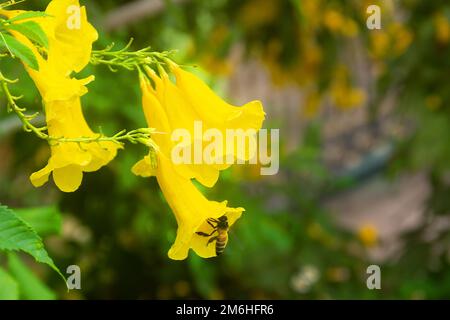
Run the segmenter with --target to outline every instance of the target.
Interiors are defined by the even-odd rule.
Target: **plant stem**
[[[112,142],[123,145],[124,140],[134,144],[141,143],[149,147],[156,149],[157,147],[150,136],[154,133],[154,129],[148,128],[142,128],[129,131],[123,130],[110,137],[100,134],[90,137],[81,137],[71,138],[50,136],[48,133],[48,129],[46,126],[42,127],[36,127],[30,122],[39,114],[37,113],[30,115],[26,114],[26,109],[18,106],[17,102],[21,97],[13,96],[9,89],[9,85],[17,82],[17,80],[13,80],[6,78],[0,71],[0,87],[5,95],[7,103],[7,111],[15,113],[22,123],[23,127],[26,132],[32,132],[39,138],[45,140],[50,144],[69,143],[89,143]]]

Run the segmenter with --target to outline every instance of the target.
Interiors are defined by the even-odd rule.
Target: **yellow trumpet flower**
[[[159,134],[152,137],[159,148],[156,152],[156,166],[152,161],[151,155],[147,156],[133,167],[132,171],[137,175],[145,177],[155,176],[168,203],[175,215],[178,225],[177,237],[168,254],[171,259],[178,260],[185,259],[191,247],[200,257],[207,258],[216,256],[214,244],[207,244],[209,238],[198,235],[196,232],[202,232],[210,234],[213,230],[207,222],[208,217],[216,219],[224,215],[228,216],[228,222],[230,226],[239,218],[244,210],[243,208],[227,208],[227,201],[219,202],[207,200],[195,186],[191,180],[180,175],[171,160],[167,155],[167,149],[171,147],[170,137],[166,134]],[[143,107],[148,125],[160,132],[165,133],[170,132],[170,125],[164,109],[156,96],[156,92],[148,81],[141,75],[141,84]]]
[[[49,48],[44,59],[29,40],[17,32],[13,34],[16,38],[31,49],[37,58],[39,66],[38,71],[26,67],[27,71],[35,83],[43,99],[45,109],[48,134],[53,137],[64,138],[94,137],[99,136],[91,130],[85,120],[81,108],[80,97],[87,92],[86,84],[93,80],[93,76],[80,80],[71,77],[71,73],[81,71],[89,61],[93,42],[97,40],[98,34],[94,27],[88,22],[85,7],[80,7],[78,0],[52,0],[46,9],[47,17],[33,18],[43,29],[49,39]],[[34,186],[39,187],[46,183],[51,172],[55,183],[59,189],[65,192],[73,192],[80,186],[84,172],[91,172],[97,170],[111,161],[115,156],[119,146],[113,142],[81,143],[68,142],[59,144],[51,145],[51,156],[46,166],[39,171],[32,174],[30,179]],[[11,18],[24,11],[3,11],[2,14]],[[69,7],[75,9],[73,18],[68,11]],[[70,23],[71,19],[80,20]]]
[[[165,112],[171,130],[180,129],[188,130],[191,136],[198,139],[195,133],[195,123],[201,123],[203,130],[213,129],[225,136],[228,129],[240,129],[244,131],[252,129],[256,132],[261,128],[265,115],[261,101],[253,101],[241,106],[234,106],[224,101],[219,97],[201,80],[193,74],[183,70],[173,62],[169,62],[171,70],[177,79],[174,84],[163,70],[159,77],[151,70],[147,68],[147,73],[155,84],[155,95]],[[217,181],[220,171],[228,168],[231,164],[225,161],[228,155],[235,159],[247,160],[251,157],[249,145],[256,145],[254,136],[248,136],[248,143],[243,150],[227,150],[225,144],[221,153],[215,155],[215,161],[209,164],[197,163],[176,165],[176,169],[186,178],[194,178],[205,186],[212,187]],[[201,136],[203,149],[210,141]],[[193,140],[187,143],[195,144],[200,141]],[[171,150],[167,150],[166,156],[170,156]]]
[[[176,78],[176,86],[182,95],[189,103],[193,109],[203,121],[214,127],[222,129],[253,129],[260,130],[265,117],[262,104],[259,100],[252,101],[242,106],[234,106],[226,102],[216,95],[203,81],[193,74],[182,69],[173,62],[170,67]]]

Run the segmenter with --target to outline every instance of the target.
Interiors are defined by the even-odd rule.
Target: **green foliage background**
[[[51,182],[39,189],[33,188],[28,179],[29,174],[39,169],[48,158],[48,145],[23,131],[0,103],[0,203],[15,209],[25,208],[21,217],[43,237],[48,252],[62,272],[71,264],[80,265],[82,272],[82,290],[67,291],[58,274],[24,255],[0,252],[0,298],[59,299],[101,299],[244,298],[293,299],[316,298],[446,298],[450,297],[449,246],[450,234],[447,229],[432,240],[425,240],[424,235],[437,215],[448,218],[450,211],[449,165],[450,161],[450,118],[449,45],[436,44],[432,17],[440,12],[450,19],[450,7],[446,1],[404,0],[398,5],[408,18],[402,23],[414,33],[414,39],[405,53],[399,56],[388,55],[382,59],[387,71],[376,80],[375,96],[381,96],[394,86],[399,86],[398,111],[414,119],[415,133],[397,144],[392,159],[376,174],[393,177],[400,173],[426,170],[432,189],[427,205],[425,222],[404,236],[405,247],[395,260],[383,262],[383,290],[367,290],[365,269],[372,263],[364,247],[355,235],[340,229],[322,207],[322,198],[350,188],[358,188],[359,180],[333,176],[321,163],[322,141],[320,120],[312,121],[305,131],[303,141],[294,152],[281,154],[281,171],[276,178],[247,179],[228,171],[222,175],[218,184],[207,196],[212,199],[229,199],[230,205],[246,207],[246,213],[233,230],[226,254],[216,259],[203,260],[193,255],[181,262],[168,260],[167,252],[175,236],[176,222],[154,179],[142,179],[131,174],[130,167],[146,153],[141,146],[128,145],[109,166],[93,174],[85,174],[81,189],[72,194],[62,194]],[[178,49],[177,62],[200,64],[206,51],[222,62],[234,43],[241,42],[246,45],[248,60],[264,55],[271,40],[276,39],[283,45],[278,64],[287,73],[302,56],[302,38],[296,37],[292,26],[304,23],[306,18],[294,14],[302,0],[275,0],[281,10],[278,18],[249,28],[238,15],[250,1],[209,1],[193,0],[181,5],[167,2],[166,9],[156,15],[111,32],[102,31],[105,14],[129,1],[104,0],[87,2],[89,16],[101,36],[95,47],[102,48],[113,41],[119,46],[126,44],[130,36],[135,38],[134,49],[150,45],[156,50]],[[83,97],[85,115],[93,129],[100,127],[106,133],[145,126],[136,75],[124,70],[113,74],[102,66],[86,68],[85,74],[95,73],[96,81],[89,85],[89,94]],[[326,31],[321,31],[314,36],[327,61],[314,74],[315,81],[325,89],[334,79],[329,67],[338,63],[341,38]],[[11,78],[21,78],[14,90],[24,95],[23,103],[41,111],[40,96],[18,63],[3,58],[1,68]],[[361,38],[369,43],[370,32],[365,29],[364,13],[359,12],[358,1],[328,1],[326,6],[340,10],[355,20],[360,27]],[[293,281],[298,273],[311,268],[320,276],[302,291],[296,290]],[[218,25],[229,29],[229,36],[217,46],[208,41]],[[440,108],[434,109],[426,107],[426,98],[431,95],[440,97]],[[285,204],[280,210],[264,200],[276,197],[285,198]],[[47,2],[28,0],[25,7],[42,10]],[[211,86],[218,84],[224,79],[211,73],[208,77]],[[345,276],[330,277],[334,269]],[[375,97],[373,110],[377,112]],[[59,219],[63,220],[62,232]]]

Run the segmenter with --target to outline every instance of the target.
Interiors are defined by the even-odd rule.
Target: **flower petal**
[[[59,168],[53,170],[53,178],[55,183],[61,191],[66,192],[73,192],[77,190],[81,184],[83,176],[82,171],[79,166],[70,165],[65,167]]]
[[[156,171],[153,167],[149,156],[145,156],[144,159],[143,159],[138,162],[133,166],[132,171],[135,175],[143,177],[149,177],[154,176],[156,175]]]
[[[215,243],[214,241],[208,245],[209,237],[205,237],[196,234],[192,237],[190,246],[194,250],[196,254],[203,258],[208,258],[216,256]],[[228,223],[230,228],[235,223],[237,219],[239,219],[245,209],[241,208],[228,208],[227,206],[225,215],[226,215],[228,219]],[[197,231],[200,231],[209,234],[213,231],[212,227],[206,223],[206,220]],[[216,219],[221,216],[215,216]]]
[[[174,129],[185,129],[192,133],[191,138],[193,135],[195,114],[189,114],[189,108],[181,98],[175,86],[166,77],[162,80],[151,73],[153,79],[157,85],[154,91],[150,84],[143,78],[141,78],[141,90],[143,95],[142,100],[144,111],[149,127],[155,128],[158,133],[152,137],[155,142],[159,147],[161,152],[169,159],[172,155],[172,150],[175,143],[170,139]],[[194,178],[207,187],[212,187],[217,181],[219,176],[219,172],[214,166],[201,164],[183,163],[181,164],[176,164],[175,168],[178,173],[187,179]],[[189,141],[186,147],[191,148],[193,145],[193,141]],[[163,103],[158,99],[163,99]]]
[[[89,63],[92,47],[92,43],[98,39],[98,33],[92,25],[88,22],[85,6],[81,7],[78,0],[52,0],[45,11],[54,19],[46,19],[42,26],[44,30],[49,36],[51,50],[49,51],[48,60],[50,64],[55,64],[61,72],[64,69],[65,75],[69,75],[72,71],[79,72]]]
[[[234,106],[226,102],[214,93],[203,81],[193,74],[183,70],[175,64],[171,64],[171,69],[174,73],[176,77],[176,85],[190,103],[199,117],[213,127],[231,129],[253,129],[260,130],[265,117],[265,113],[262,105],[260,101],[253,101],[241,106]]]
[[[156,176],[161,189],[168,203],[175,215],[178,225],[177,237],[168,254],[171,259],[178,260],[184,260],[188,255],[189,249],[193,248],[205,257],[210,257],[215,256],[215,251],[206,248],[207,238],[197,239],[201,237],[196,234],[206,222],[207,218],[217,218],[225,214],[232,213],[231,221],[234,222],[243,209],[239,208],[235,209],[227,207],[227,201],[220,202],[207,200],[204,196],[189,179],[186,179],[177,173],[170,160],[160,153],[158,160],[158,168]]]
[[[30,180],[35,187],[40,187],[45,184],[48,180],[49,176],[53,169],[49,164],[42,169],[38,171],[33,173],[30,177]]]

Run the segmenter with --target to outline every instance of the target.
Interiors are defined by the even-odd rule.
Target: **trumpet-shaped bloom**
[[[159,77],[149,69],[148,74],[155,83],[155,95],[166,113],[168,122],[171,130],[184,129],[188,131],[191,137],[199,139],[195,134],[195,123],[200,121],[204,130],[215,129],[225,138],[227,129],[240,129],[244,131],[251,129],[256,133],[261,127],[265,117],[261,101],[253,101],[241,106],[234,106],[224,101],[213,92],[204,82],[194,75],[178,67],[175,63],[171,63],[170,67],[176,78],[176,83],[172,82],[166,73],[162,73]],[[186,178],[194,178],[205,186],[212,187],[217,182],[219,171],[228,168],[231,164],[225,160],[230,156],[233,160],[239,158],[246,160],[252,157],[249,146],[256,145],[255,136],[249,136],[248,144],[244,146],[245,150],[238,151],[236,147],[229,151],[224,143],[221,153],[215,155],[214,162],[205,164],[193,161],[189,164],[175,165],[178,172]],[[199,142],[203,149],[211,142],[202,137],[200,142],[192,139],[190,147]],[[171,150],[167,150],[167,154],[169,157]]]
[[[174,213],[178,224],[177,238],[167,254],[171,259],[180,260],[186,259],[190,248],[194,250],[196,254],[204,258],[207,258],[216,256],[214,242],[208,245],[209,237],[200,236],[195,232],[203,232],[209,234],[214,230],[207,222],[207,218],[217,219],[226,214],[230,228],[240,216],[244,210],[243,208],[231,208],[227,207],[227,201],[220,202],[207,200],[195,186],[191,180],[185,178],[178,174],[170,160],[161,153],[158,152],[157,161],[157,169],[152,169],[148,156],[133,167],[133,172],[138,175],[145,176],[155,174],[159,185],[170,207]]]
[[[220,202],[207,200],[195,186],[191,180],[181,175],[166,153],[166,149],[171,147],[170,137],[165,134],[158,134],[152,138],[159,147],[157,154],[157,165],[152,164],[151,155],[147,156],[133,167],[133,172],[137,175],[146,177],[155,176],[168,203],[175,215],[178,225],[177,237],[168,254],[171,259],[181,260],[186,258],[191,247],[199,256],[206,258],[215,256],[215,246],[211,244],[207,245],[209,238],[198,235],[195,232],[202,232],[210,234],[213,230],[206,220],[212,218],[216,219],[226,214],[230,227],[239,218],[244,210],[243,208],[229,208],[226,201]],[[156,93],[145,79],[141,77],[141,87],[143,95],[143,108],[148,124],[157,131],[164,132],[170,131],[170,126],[168,118],[164,109],[156,96]]]
[[[47,182],[50,174],[53,173],[53,180],[60,190],[67,192],[72,192],[78,189],[82,182],[83,172],[92,172],[98,170],[115,157],[117,146],[114,142],[82,143],[65,142],[51,145],[51,156],[46,166],[42,169],[32,174],[30,178],[33,185],[37,187],[41,186]],[[48,131],[51,136],[68,138],[91,137],[96,135],[90,129],[84,119],[83,116],[79,97],[75,96],[69,100],[49,101],[45,103]]]
[[[49,39],[49,48],[46,53],[46,60],[42,57],[30,41],[19,33],[14,33],[15,37],[30,48],[37,58],[39,67],[37,71],[27,67],[27,71],[35,83],[43,99],[45,109],[48,132],[51,137],[66,138],[94,137],[99,136],[90,129],[83,116],[80,99],[87,91],[86,84],[93,80],[93,76],[79,80],[71,77],[71,73],[81,71],[89,61],[93,42],[97,39],[98,35],[94,28],[87,20],[85,7],[80,7],[78,0],[52,0],[45,11],[49,16],[34,19],[43,29]],[[39,187],[48,181],[49,174],[53,172],[53,178],[57,186],[64,192],[73,192],[81,185],[83,173],[95,171],[108,163],[115,157],[118,145],[110,142],[84,143],[65,142],[51,145],[51,156],[46,166],[39,171],[32,174],[30,178],[34,186]],[[77,9],[73,18],[79,20],[70,24],[69,8]],[[11,18],[22,11],[1,12]]]
[[[251,129],[260,130],[265,117],[262,104],[259,100],[252,101],[242,106],[234,106],[226,102],[214,93],[203,81],[193,74],[182,69],[173,62],[171,69],[176,77],[176,86],[179,90],[181,94],[187,101],[200,118],[210,126],[215,128],[219,128],[223,130],[228,129]]]

